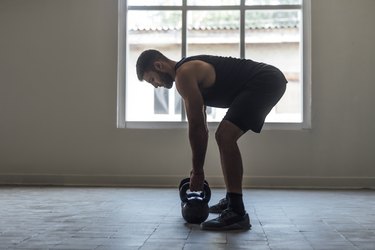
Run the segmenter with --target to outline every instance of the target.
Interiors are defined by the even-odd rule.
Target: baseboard
[[[40,185],[63,186],[87,186],[132,187],[175,187],[179,184],[180,180],[187,176],[161,176],[153,175],[145,176],[115,175],[111,176],[99,175],[58,175],[36,174],[0,174],[0,185]],[[243,180],[243,186],[246,188],[316,188],[363,189],[361,188],[375,189],[375,177],[319,177],[297,176],[290,177],[288,176],[275,176],[271,177],[265,176],[245,176]],[[219,176],[207,176],[207,180],[212,187],[224,187],[223,177]]]

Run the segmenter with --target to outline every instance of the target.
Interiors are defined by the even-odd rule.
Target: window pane
[[[302,4],[302,0],[246,0],[246,5],[297,5]]]
[[[181,115],[175,112],[177,104],[181,106],[175,98],[174,88],[165,92],[159,89],[156,89],[146,82],[139,82],[136,73],[136,61],[141,52],[147,49],[157,49],[173,60],[179,60],[181,57],[181,11],[128,11],[128,51],[126,97],[126,121],[181,121]]]
[[[247,58],[266,63],[276,66],[284,73],[288,80],[287,90],[283,97],[277,105],[271,112],[266,121],[271,122],[281,121],[298,122],[302,122],[302,86],[301,71],[302,67],[301,44],[301,30],[300,26],[301,14],[300,10],[288,11],[279,10],[275,11],[247,11],[245,25],[246,32],[245,36],[246,46],[245,54]]]
[[[189,55],[204,54],[211,54],[225,56],[232,56],[236,57],[240,56],[239,51],[240,36],[239,29],[239,23],[240,15],[239,11],[189,11],[187,18],[188,30],[187,34],[188,52]]]
[[[188,50],[188,55],[207,54],[225,56],[240,57],[240,33],[239,29],[240,11],[189,11],[187,16],[188,30],[187,36]],[[212,108],[207,108],[207,121],[220,121],[226,113],[226,109]]]
[[[177,5],[182,5],[182,0],[128,0],[128,6],[133,6],[131,5],[140,6],[160,6]]]
[[[213,5],[217,6],[230,5],[238,5],[240,4],[240,0],[218,0],[214,1],[210,0],[188,0],[187,4],[190,5],[194,5],[209,6],[213,6]]]
[[[169,93],[168,89],[160,88],[158,88],[154,90],[154,113],[157,114],[168,114],[169,112]]]

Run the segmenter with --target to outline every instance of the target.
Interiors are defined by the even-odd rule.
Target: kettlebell
[[[204,181],[204,186],[203,191],[197,192],[190,192],[189,188],[190,186],[190,178],[184,178],[180,183],[179,187],[179,191],[181,202],[181,210],[182,216],[186,222],[194,224],[199,224],[203,222],[208,218],[209,212],[209,208],[208,203],[211,197],[211,191],[207,181]]]

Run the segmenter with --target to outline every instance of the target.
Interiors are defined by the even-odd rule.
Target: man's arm
[[[195,78],[193,73],[188,70],[181,70],[176,79],[176,87],[184,101],[189,127],[188,131],[189,133],[189,137],[192,153],[192,168],[190,184],[190,189],[193,191],[203,190],[204,174],[203,168],[205,159],[208,139],[208,130],[206,124],[206,114],[202,96],[196,79]]]

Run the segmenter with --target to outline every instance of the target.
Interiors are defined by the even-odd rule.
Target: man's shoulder
[[[184,82],[184,84],[188,84],[185,82],[189,82],[189,85],[198,85],[201,87],[208,87],[213,85],[215,81],[216,72],[214,66],[208,62],[202,60],[196,59],[185,63],[179,67],[176,71],[176,78],[177,82]]]
[[[194,74],[198,72],[202,69],[204,68],[204,66],[208,64],[207,62],[197,58],[192,60],[187,61],[181,65],[176,69],[176,74]]]

